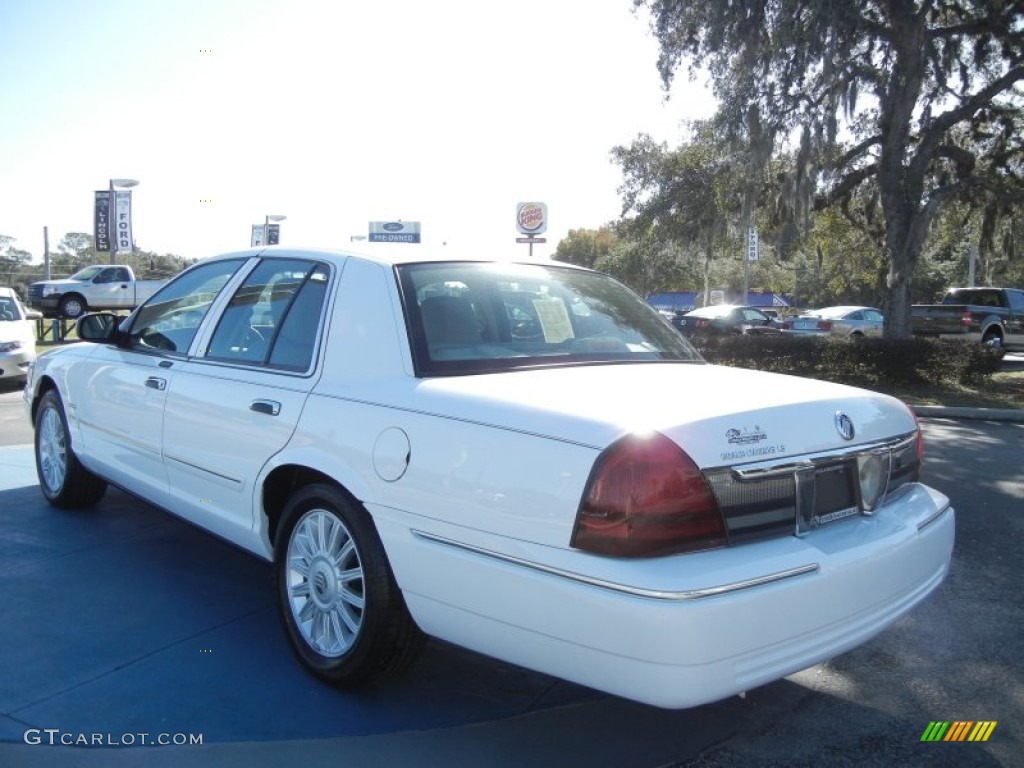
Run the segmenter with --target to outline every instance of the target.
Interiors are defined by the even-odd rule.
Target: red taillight
[[[827,320],[819,320],[817,324],[818,330],[825,331],[830,331],[832,328],[832,322]]]
[[[793,323],[789,321],[784,321],[782,325],[782,328],[787,330],[792,329],[793,325]]]
[[[971,324],[971,311],[963,311],[961,315],[960,324],[964,327],[969,327]]]
[[[617,441],[603,452],[592,469],[577,516],[571,546],[594,553],[633,557],[661,555],[724,546],[727,540],[720,510],[702,474],[692,459],[667,437],[656,433],[649,437],[628,436]]]

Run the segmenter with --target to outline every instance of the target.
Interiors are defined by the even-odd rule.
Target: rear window
[[[963,290],[953,291],[946,295],[941,303],[946,304],[961,304],[990,307],[1001,307],[1006,306],[1001,291],[993,290],[977,289],[979,290]]]
[[[425,376],[475,373],[559,365],[668,361],[701,362],[699,354],[652,307],[612,278],[598,273],[551,265],[476,263],[417,263],[397,267],[417,375]]]

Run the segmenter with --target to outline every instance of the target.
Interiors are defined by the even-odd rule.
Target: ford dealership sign
[[[369,242],[420,243],[420,222],[386,221],[388,222],[370,222],[369,229]]]

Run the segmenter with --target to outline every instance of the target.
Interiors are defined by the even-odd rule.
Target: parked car
[[[699,308],[672,319],[673,325],[685,336],[689,337],[701,335],[778,334],[779,330],[777,323],[762,311],[753,307],[722,304]]]
[[[35,282],[29,286],[29,303],[48,317],[61,317],[75,319],[92,310],[125,309],[134,309],[156,292],[166,282],[161,280],[137,280],[131,267],[126,265],[93,265],[85,268],[65,279]]]
[[[959,339],[982,343],[1003,351],[1024,351],[1024,289],[989,287],[957,288],[949,290],[938,305],[912,305],[911,310],[911,325],[914,335]]]
[[[36,358],[36,336],[34,326],[28,312],[13,289],[6,287],[0,287],[0,382],[25,380],[30,366]]]
[[[860,645],[933,592],[948,572],[954,536],[954,513],[948,498],[918,482],[922,436],[911,410],[895,398],[835,384],[707,364],[647,303],[607,275],[566,264],[439,260],[416,254],[392,257],[282,248],[248,250],[202,261],[178,276],[127,319],[100,313],[77,321],[80,341],[40,357],[23,397],[35,430],[35,454],[41,492],[57,508],[94,506],[110,482],[274,563],[280,621],[297,656],[311,672],[336,685],[351,686],[409,663],[426,633],[500,659],[655,706],[678,708],[714,701],[774,680]]]
[[[881,337],[883,327],[883,316],[879,309],[869,307],[844,305],[812,310],[797,317],[784,320],[782,324],[783,331],[798,335],[835,336],[847,338]]]

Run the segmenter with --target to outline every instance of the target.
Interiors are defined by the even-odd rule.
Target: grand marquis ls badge
[[[834,418],[836,428],[838,432],[843,439],[848,441],[853,439],[855,435],[855,429],[851,418],[845,413],[841,411],[837,411]]]

